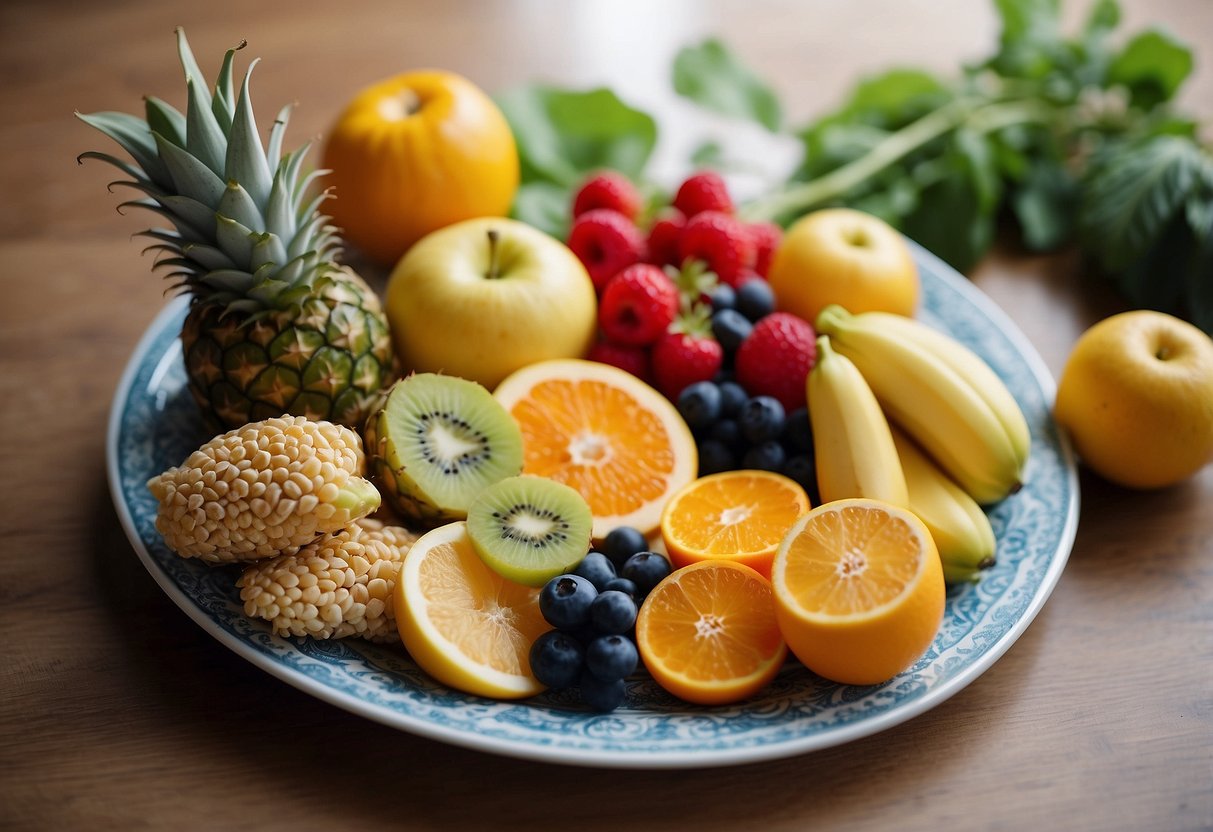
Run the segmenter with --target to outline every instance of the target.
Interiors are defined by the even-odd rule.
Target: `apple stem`
[[[500,278],[497,243],[499,239],[499,232],[493,228],[486,231],[488,239],[489,247],[489,264],[486,278],[491,280]]]

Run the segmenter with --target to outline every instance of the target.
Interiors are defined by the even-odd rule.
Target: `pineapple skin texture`
[[[301,416],[361,429],[380,392],[398,375],[398,366],[384,313],[376,293],[353,271],[341,267],[292,309],[276,310],[254,318],[226,312],[226,306],[197,299],[191,306],[181,333],[189,389],[210,428],[224,430],[283,415]]]

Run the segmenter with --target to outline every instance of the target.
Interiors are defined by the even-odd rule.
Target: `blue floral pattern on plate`
[[[235,586],[236,571],[179,559],[165,547],[154,527],[155,503],[145,485],[148,478],[181,461],[208,437],[186,388],[178,333],[187,308],[184,298],[170,303],[151,325],[133,354],[114,399],[107,441],[109,479],[116,507],[136,553],[170,598],[218,640],[258,666],[310,694],[387,725],[449,743],[517,757],[572,764],[623,767],[704,767],[778,758],[824,748],[884,730],[941,703],[991,666],[1029,625],[1059,578],[1076,534],[1079,496],[1073,456],[1049,415],[1055,385],[1042,361],[1009,319],[979,290],[925,250],[913,247],[923,283],[923,318],[973,348],[1002,376],[1024,410],[1032,431],[1032,452],[1024,489],[993,508],[990,515],[998,543],[998,562],[977,584],[950,588],[943,623],[930,649],[914,666],[885,684],[865,688],[824,682],[792,659],[766,690],[742,704],[712,708],[690,707],[667,694],[642,672],[630,679],[626,706],[606,715],[588,712],[570,692],[550,692],[523,702],[498,702],[455,692],[431,680],[402,649],[349,640],[326,642],[275,637],[264,623],[244,617]]]

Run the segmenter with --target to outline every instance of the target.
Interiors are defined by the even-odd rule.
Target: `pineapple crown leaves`
[[[292,307],[327,277],[341,243],[333,227],[319,209],[329,192],[323,191],[309,199],[314,181],[326,171],[302,172],[309,145],[287,154],[282,147],[292,105],[280,109],[263,148],[252,107],[249,85],[256,58],[249,65],[237,92],[233,80],[233,58],[246,42],[227,50],[212,92],[202,80],[203,76],[182,29],[176,29],[178,53],[186,77],[187,101],[184,113],[155,96],[146,96],[144,118],[118,112],[77,113],[78,118],[111,138],[130,155],[134,165],[104,152],[88,151],[77,157],[105,160],[130,178],[109,184],[134,188],[144,196],[119,204],[119,210],[132,206],[148,209],[166,218],[174,227],[149,229],[141,234],[156,241],[144,251],[157,251],[156,268],[172,269],[166,276],[181,279],[176,287],[245,314]]]

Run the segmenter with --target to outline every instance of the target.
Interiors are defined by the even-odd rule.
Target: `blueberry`
[[[708,299],[713,310],[731,309],[734,308],[736,301],[736,295],[732,286],[726,283],[720,283],[708,293]]]
[[[637,649],[633,641],[625,636],[616,634],[601,636],[590,643],[585,652],[585,668],[597,679],[607,681],[627,678],[636,668],[639,660]]]
[[[598,592],[601,592],[609,581],[617,576],[616,570],[613,564],[607,556],[597,551],[591,551],[577,564],[572,573],[583,578],[590,582]]]
[[[699,461],[698,474],[702,476],[736,469],[736,458],[734,453],[728,445],[716,439],[706,439],[698,444],[698,453]]]
[[[781,469],[781,473],[800,484],[808,493],[816,492],[816,480],[815,463],[812,456],[804,454],[787,457]]]
[[[689,385],[682,390],[677,399],[676,406],[689,427],[696,428],[707,426],[719,417],[721,402],[719,386],[710,381],[699,381]]]
[[[617,571],[621,570],[628,558],[637,553],[648,549],[648,541],[640,531],[632,527],[620,526],[609,532],[599,549],[611,560]]]
[[[723,381],[719,383],[721,397],[721,410],[720,415],[725,418],[734,417],[738,414],[747,399],[748,395],[743,387],[734,381]]]
[[[711,329],[714,336],[726,354],[735,353],[742,343],[750,334],[754,325],[739,312],[733,309],[723,309],[714,313],[711,318]]]
[[[754,323],[775,310],[775,296],[768,282],[763,279],[751,279],[744,282],[736,291],[736,300],[735,307],[745,318]]]
[[[747,400],[743,406],[738,419],[742,435],[751,443],[758,444],[768,440],[778,439],[783,432],[785,421],[785,412],[781,403],[775,398],[768,396],[756,396]]]
[[[551,630],[539,636],[534,642],[530,650],[529,659],[531,671],[539,682],[550,688],[559,689],[569,687],[576,683],[585,665],[585,650],[580,641],[572,634],[559,630]]]
[[[609,590],[600,593],[590,605],[590,624],[601,634],[607,635],[627,633],[634,625],[638,610],[632,596],[616,590]]]
[[[742,459],[743,468],[779,472],[784,463],[786,458],[786,453],[783,447],[777,440],[767,440],[748,449]]]
[[[626,684],[622,678],[606,681],[600,679],[588,671],[583,671],[578,682],[582,699],[590,708],[600,712],[609,712],[614,710],[622,704],[626,697]]]
[[[565,630],[574,630],[588,623],[590,605],[597,595],[597,591],[590,581],[580,575],[567,574],[551,579],[542,589],[539,596],[540,611],[546,621],[554,627]]]
[[[635,583],[629,579],[617,577],[607,583],[605,587],[605,591],[617,591],[625,594],[635,601],[639,594]]]
[[[709,428],[706,434],[706,437],[720,442],[727,446],[733,446],[737,444],[741,437],[740,428],[736,420],[732,419],[720,419]]]
[[[786,448],[791,451],[811,451],[813,447],[811,425],[807,407],[800,407],[788,414],[785,423],[783,437]]]
[[[665,577],[672,571],[669,561],[660,554],[646,551],[635,554],[625,563],[622,572],[622,576],[634,582],[642,596],[646,595]]]

